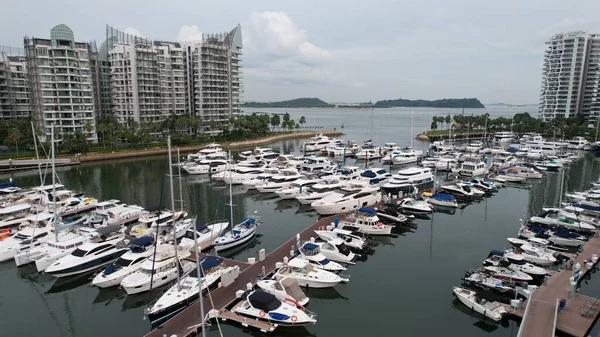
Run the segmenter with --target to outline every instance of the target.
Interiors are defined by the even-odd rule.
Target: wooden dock
[[[217,310],[221,319],[230,319],[241,323],[250,325],[262,330],[265,326],[253,324],[256,323],[248,319],[243,320],[236,315],[226,310],[236,299],[236,291],[246,289],[246,284],[250,283],[255,286],[258,277],[271,274],[275,271],[275,266],[277,262],[282,262],[283,258],[290,255],[290,251],[296,246],[296,237],[293,237],[271,252],[266,255],[264,260],[257,259],[254,264],[250,264],[233,260],[226,259],[230,262],[235,261],[236,265],[240,266],[240,274],[234,282],[226,287],[221,287],[211,292],[211,296],[203,298],[204,313],[206,318],[211,310]],[[204,319],[200,314],[199,304],[196,302],[158,327],[147,334],[146,337],[157,337],[170,336],[185,337],[196,333],[202,326]],[[330,216],[319,220],[299,233],[301,242],[308,240],[312,237],[316,237],[314,230],[322,226],[329,225],[337,216]]]
[[[582,294],[577,294],[572,298],[568,299],[569,279],[573,274],[573,269],[562,269],[552,274],[546,284],[541,286],[534,292],[529,300],[531,303],[524,302],[518,310],[505,306],[516,317],[522,319],[519,337],[554,337],[553,324],[556,311],[557,300],[566,299],[566,307],[558,313],[556,321],[556,330],[577,337],[584,337],[592,327],[599,314],[600,304],[595,308],[588,310],[590,315],[582,315],[582,310],[597,300]],[[593,254],[600,255],[600,236],[596,235],[587,242],[580,253],[572,258],[575,264],[580,262],[581,268],[580,282],[589,271],[584,265],[584,260],[590,261]],[[529,307],[526,317],[525,312],[528,303]]]
[[[51,159],[8,159],[6,160],[0,160],[0,172],[8,172],[21,170],[36,169],[40,166],[43,168],[50,167],[51,165]],[[66,158],[55,158],[55,166],[58,167],[67,166],[78,165],[81,163],[77,160],[74,160]]]

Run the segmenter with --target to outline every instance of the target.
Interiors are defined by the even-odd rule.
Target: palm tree
[[[298,123],[301,125],[304,125],[306,122],[306,118],[303,116],[301,116]]]
[[[9,130],[8,134],[8,138],[10,141],[15,143],[17,155],[19,154],[18,143],[21,137],[21,133],[18,128],[13,128]]]

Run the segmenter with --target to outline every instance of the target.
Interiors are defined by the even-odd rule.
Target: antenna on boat
[[[180,153],[179,148],[177,148],[178,166],[178,170],[179,190],[180,195],[181,211],[183,215],[184,209],[184,201],[183,196],[182,181],[181,168]]]
[[[38,162],[38,169],[40,177],[40,181],[44,180],[42,178],[41,162],[40,164],[39,160],[39,154],[37,144],[37,139],[34,127],[33,122],[31,122],[32,136],[33,136],[35,152],[36,154],[36,158]]]
[[[411,127],[410,142],[410,146],[412,149],[413,145],[413,134],[414,136],[413,130],[414,114],[414,110],[411,110]]]
[[[58,227],[56,223],[56,217],[57,213],[56,206],[56,198],[55,169],[55,155],[54,132],[54,123],[51,126],[51,150],[52,156],[51,155],[52,178],[52,187],[53,209],[53,216],[52,220],[54,223],[54,228],[56,241],[58,241]],[[35,226],[34,229],[35,232]],[[33,123],[32,126],[33,128]]]
[[[167,140],[168,150],[168,163],[169,167],[170,187],[170,192],[171,202],[173,217],[175,216],[175,202],[174,193],[173,174],[172,165],[171,142],[171,137],[169,134]],[[180,273],[181,265],[178,256],[178,250],[176,232],[176,227],[175,223],[176,221],[174,218],[173,223],[173,236],[175,255],[175,261],[178,267],[177,274],[177,284],[179,288],[180,282],[180,277],[181,277]],[[160,214],[158,219],[160,221]]]

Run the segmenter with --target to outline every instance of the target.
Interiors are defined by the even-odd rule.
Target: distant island
[[[374,105],[375,108],[405,107],[421,107],[444,108],[486,108],[477,98],[464,98],[462,99],[442,99],[430,101],[431,100],[415,100],[401,99],[377,101]]]
[[[245,107],[258,108],[310,108],[314,107],[329,108],[336,106],[331,104],[330,104],[318,98],[298,98],[296,99],[288,100],[284,101],[272,102],[246,102],[242,105]]]

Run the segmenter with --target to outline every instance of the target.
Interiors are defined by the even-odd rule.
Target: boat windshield
[[[71,255],[78,257],[83,257],[88,251],[78,248],[72,252]]]
[[[131,260],[124,258],[120,257],[114,264],[118,267],[126,267],[130,265],[132,261],[133,260]]]
[[[143,274],[147,275],[151,275],[155,273],[156,272],[155,270],[151,270],[143,268],[139,271]]]
[[[317,262],[319,263],[319,264],[324,266],[325,265],[329,264],[330,262],[330,260],[326,258],[323,259]]]

